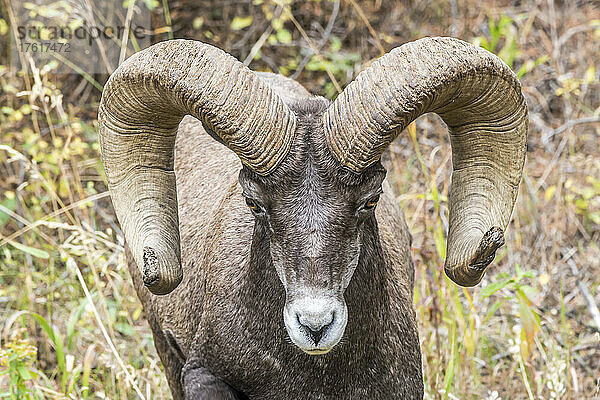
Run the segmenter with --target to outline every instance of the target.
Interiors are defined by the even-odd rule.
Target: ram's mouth
[[[315,349],[302,350],[306,353],[310,355],[323,355],[329,352],[332,348],[318,349],[320,348],[313,348]]]

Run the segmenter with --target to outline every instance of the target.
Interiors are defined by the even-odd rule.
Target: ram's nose
[[[324,296],[315,296],[292,300],[285,305],[284,312],[284,320],[289,336],[296,345],[305,352],[311,355],[325,354],[333,348],[340,340],[343,335],[347,321],[347,308],[342,299]]]
[[[333,324],[335,316],[335,312],[328,308],[318,310],[312,309],[306,312],[298,311],[296,315],[299,324],[311,338],[317,346],[329,327]]]

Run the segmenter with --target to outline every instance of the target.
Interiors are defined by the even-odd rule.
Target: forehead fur
[[[386,173],[383,167],[379,161],[360,173],[356,173],[342,166],[333,156],[329,150],[325,139],[322,118],[330,103],[326,98],[315,97],[287,105],[295,114],[298,122],[292,146],[287,156],[274,172],[267,176],[261,176],[244,167],[242,174],[246,177],[266,188],[273,187],[290,186],[306,177],[307,173],[314,172],[330,180],[335,181],[345,186],[364,186],[367,182],[375,180]]]

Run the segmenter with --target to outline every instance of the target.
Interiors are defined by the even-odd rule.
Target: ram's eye
[[[380,196],[378,195],[371,198],[367,201],[363,207],[364,210],[370,210],[374,208],[377,204],[379,200]]]
[[[260,209],[258,205],[253,199],[249,198],[245,198],[246,205],[253,211],[258,212]]]

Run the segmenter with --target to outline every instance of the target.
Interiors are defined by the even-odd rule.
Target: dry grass
[[[437,116],[424,116],[392,145],[387,164],[414,238],[412,253],[417,267],[415,298],[423,353],[426,398],[580,399],[600,397],[600,328],[592,319],[593,302],[600,304],[600,11],[597,3],[581,1],[524,1],[519,3],[433,0],[409,5],[382,0],[360,2],[290,1],[290,6],[268,1],[182,1],[170,5],[175,37],[192,37],[217,44],[243,61],[252,50],[257,56],[248,58],[251,68],[291,74],[317,94],[335,96],[335,80],[343,87],[381,51],[425,35],[456,35],[492,49],[519,71],[530,110],[529,152],[520,192],[505,246],[482,284],[468,291],[451,284],[441,271],[448,211],[446,201],[452,163],[445,129]],[[40,64],[23,75],[4,67],[6,36],[0,20],[0,341],[0,396],[8,390],[9,378],[18,376],[34,398],[169,398],[166,382],[124,263],[122,236],[107,197],[96,137],[98,90],[81,75],[59,76]],[[253,17],[249,26],[235,30],[231,23],[237,18]],[[161,3],[154,18],[158,28],[166,24]],[[11,356],[19,368],[6,367]],[[93,76],[102,83],[107,77]]]

